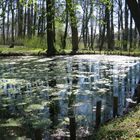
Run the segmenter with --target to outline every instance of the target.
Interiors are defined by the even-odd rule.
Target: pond
[[[117,97],[117,115],[123,115],[128,105],[127,99],[130,99],[134,96],[136,88],[140,78],[140,59],[135,57],[96,55],[79,55],[75,56],[62,56],[51,58],[31,57],[9,58],[0,60],[0,139],[16,139],[17,137],[23,139],[34,139],[38,140],[42,139],[47,140],[68,139],[75,140],[75,136],[79,139],[84,138],[88,139],[92,134],[92,132],[96,125],[96,106],[100,101],[101,113],[101,121],[102,123],[109,120],[114,117],[113,107],[114,97]]]

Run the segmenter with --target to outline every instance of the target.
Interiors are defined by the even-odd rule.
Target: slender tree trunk
[[[5,19],[6,15],[5,17],[6,13],[5,15],[6,11],[7,2],[2,2],[2,30],[3,42],[4,46],[6,42],[5,31]]]
[[[3,20],[2,18],[3,24],[2,22],[3,26],[2,28],[3,32],[2,30],[3,42],[4,46],[6,42],[5,37],[5,15],[3,15]]]
[[[66,40],[67,36],[68,24],[68,7],[66,3],[66,21],[64,22],[66,22],[64,35],[62,41],[62,45],[63,51],[66,47]]]
[[[56,37],[55,26],[55,0],[52,0],[53,8],[52,12],[53,24],[53,34],[54,44],[56,42],[55,35]]]
[[[25,6],[24,19],[24,27],[23,32],[24,38],[26,35],[26,28],[27,16],[27,10]]]
[[[88,29],[89,22],[93,12],[93,0],[88,1],[90,0],[85,0],[87,1],[83,1],[83,6],[84,4],[83,9],[83,15],[82,26],[82,30],[83,38],[84,48],[87,49],[87,47],[91,46],[88,44],[90,44],[89,39],[89,27]],[[90,7],[90,11],[89,9]]]
[[[96,21],[94,30],[93,39],[91,45],[93,44],[94,45],[95,40],[96,42],[96,37],[97,27],[97,23]],[[94,50],[93,46],[92,49],[93,50]]]
[[[31,38],[32,36],[32,25],[31,21],[32,23],[31,18],[31,5],[28,5],[27,18],[28,19],[27,22],[27,34],[28,38]]]
[[[124,34],[123,37],[124,35],[123,44],[123,50],[126,51],[127,51],[128,39],[128,10],[126,0],[125,1],[125,29],[123,33]]]
[[[42,6],[41,10],[42,8],[41,21],[41,29],[40,36],[43,37],[44,35],[44,22],[45,18],[44,17],[45,13],[45,9],[44,6],[45,0],[43,0],[42,2]]]
[[[114,22],[113,24],[114,20],[114,16],[113,13],[114,9],[114,5],[113,0],[112,1],[111,14],[111,50],[114,50],[114,44],[115,46],[114,37],[115,39],[114,34]]]
[[[133,41],[134,39],[133,43],[134,41],[133,45],[133,48],[136,48],[137,46],[138,40],[137,36],[138,38],[137,29],[135,26],[133,33],[133,39],[134,37]]]
[[[103,46],[105,42],[105,34],[106,30],[105,23],[100,31],[99,44],[99,51],[101,52],[103,50]]]
[[[72,39],[72,54],[75,54],[78,49],[78,34],[77,25],[77,21],[75,13],[74,6],[72,2],[72,0],[66,0],[66,2],[68,6],[68,10],[70,15],[71,25]]]
[[[8,2],[8,6],[7,17],[7,36],[6,40],[9,44],[9,25],[10,27],[9,17],[10,7]]]
[[[30,29],[31,27],[30,32],[32,38],[33,34],[33,24],[34,26],[33,22],[34,23],[33,19],[34,21],[33,17],[34,15],[33,11],[34,13],[34,7],[32,3],[31,5],[30,18]]]
[[[101,52],[103,50],[103,46],[105,42],[105,38],[106,26],[105,21],[106,23],[106,16],[102,17],[100,17],[101,14],[102,16],[105,11],[104,7],[102,5],[102,8],[100,8],[99,15],[100,20],[103,20],[104,23],[99,25],[99,38],[98,42],[99,46],[99,51]]]
[[[37,3],[35,3],[34,6],[34,14],[33,27],[33,36],[35,36],[36,32],[36,28],[37,24],[36,26],[37,18]]]
[[[39,15],[38,20],[38,36],[40,36],[41,32],[41,28],[40,30],[41,25],[41,21],[42,15]],[[43,1],[39,1],[39,11],[41,11],[41,2]],[[46,3],[46,9],[47,7],[47,1]]]
[[[83,14],[82,27],[82,32],[81,30],[83,39],[84,47],[85,49],[86,47],[85,34],[85,20],[84,16],[85,10],[84,10]]]
[[[111,50],[111,36],[110,23],[110,13],[108,7],[106,7],[105,14],[106,14],[106,18],[107,28],[107,38],[108,50]]]
[[[93,40],[93,28],[94,24],[93,23],[93,19],[90,20],[91,32],[91,40],[90,38],[91,42],[90,49],[93,50],[94,41]]]
[[[88,37],[88,7],[89,9],[88,4],[88,0],[86,2],[86,9],[85,22],[85,47],[87,50]]]
[[[20,0],[17,1],[18,15],[18,37],[22,37],[23,35],[23,6],[21,4]]]
[[[123,41],[124,37],[124,27],[123,22],[124,24],[123,19],[123,10],[122,9],[123,5],[121,0],[120,3],[120,20],[121,34],[121,52],[122,50],[123,43],[124,39]]]
[[[12,34],[12,40],[11,44],[14,45],[14,4],[13,0],[11,0],[11,7],[12,19],[12,26],[11,30]]]
[[[120,43],[121,45],[120,40],[121,42],[120,33],[120,10],[118,10],[118,37],[117,35],[118,42],[118,46],[120,49]]]
[[[133,22],[132,17],[130,14],[130,39],[129,37],[130,41],[129,52],[131,51],[132,47],[132,43],[133,39],[132,35],[134,34],[132,34],[133,30],[132,27],[133,23],[132,20]]]

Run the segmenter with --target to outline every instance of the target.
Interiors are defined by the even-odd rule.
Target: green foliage
[[[63,29],[63,25],[60,21],[56,21],[55,23],[56,31],[56,48],[57,52],[60,52],[62,49],[62,40],[64,33]]]
[[[112,4],[111,0],[101,0],[99,1],[108,7],[108,9],[111,9],[112,5]]]
[[[9,48],[9,46],[5,45],[6,46],[0,45],[0,54],[3,55],[8,55],[6,56],[14,55],[26,55],[24,54],[28,55],[26,54],[30,55],[30,54],[34,55],[38,55],[39,52],[44,52],[46,51],[41,48],[34,48],[23,46],[16,46],[13,48]]]
[[[66,46],[65,50],[63,50],[62,45],[63,38],[64,34],[64,25],[61,21],[57,21],[55,22],[56,32],[56,40],[55,44],[56,42],[55,47],[58,53],[60,53],[64,51],[69,53],[71,50],[72,49],[71,38],[68,36],[66,40]]]
[[[27,110],[28,112],[36,110],[42,110],[44,107],[42,105],[38,104],[32,104],[28,106]]]
[[[47,48],[46,41],[45,37],[43,38],[35,36],[30,39],[26,38],[24,41],[24,46],[32,48],[39,48],[46,49]]]
[[[139,140],[140,138],[139,120],[140,112],[140,106],[139,106],[134,109],[135,110],[129,113],[131,114],[128,114],[128,115],[114,120],[100,127],[98,131],[94,132],[94,140]]]
[[[21,120],[19,119],[13,119],[12,118],[8,119],[4,124],[1,124],[1,127],[10,127],[21,126]]]

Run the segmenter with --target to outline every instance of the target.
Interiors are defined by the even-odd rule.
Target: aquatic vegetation
[[[0,120],[1,130],[3,126],[12,129],[20,126],[23,129],[27,129],[23,135],[31,135],[28,137],[32,138],[32,134],[37,131],[41,131],[41,135],[43,138],[47,135],[54,137],[60,135],[59,137],[70,137],[69,129],[70,125],[75,125],[76,129],[77,137],[86,137],[90,135],[95,125],[96,117],[96,105],[97,101],[102,101],[101,112],[101,122],[111,119],[113,116],[113,96],[118,96],[118,114],[122,115],[122,113],[127,106],[126,101],[127,98],[131,98],[134,94],[136,86],[139,81],[140,69],[140,58],[114,56],[96,55],[84,55],[84,57],[80,55],[77,56],[69,57],[69,56],[49,58],[25,57],[18,59],[2,59],[0,62],[0,114],[1,112]],[[8,127],[13,126],[13,128]]]

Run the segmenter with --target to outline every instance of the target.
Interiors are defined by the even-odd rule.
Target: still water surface
[[[102,101],[101,112],[101,122],[107,121],[113,117],[113,96],[118,97],[118,115],[122,115],[128,104],[125,99],[132,98],[135,93],[136,86],[140,78],[140,58],[117,56],[95,55],[80,55],[69,57],[71,56],[49,58],[29,57],[23,57],[15,59],[1,59],[0,62],[0,139],[23,137],[23,139],[43,139],[47,140],[62,139],[68,139],[76,135],[77,139],[86,137],[87,139],[92,133],[95,126],[96,115],[96,105],[97,101]]]

